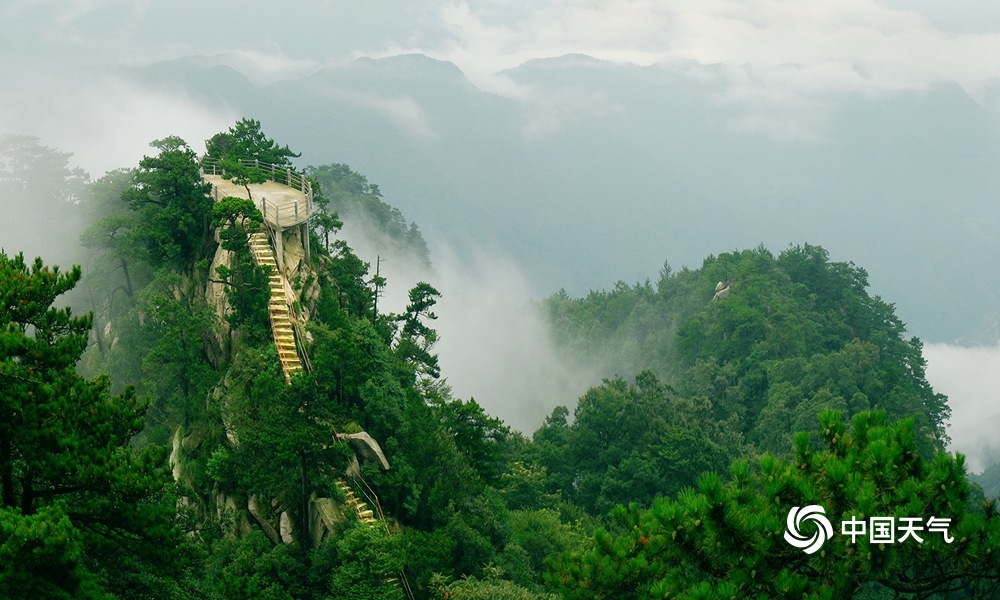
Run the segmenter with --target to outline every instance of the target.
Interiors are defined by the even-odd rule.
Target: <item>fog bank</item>
[[[0,69],[0,76],[7,84],[0,86],[0,133],[12,133],[40,137],[45,144],[73,154],[70,164],[82,168],[95,179],[112,169],[135,167],[142,156],[155,153],[148,143],[171,135],[181,136],[198,153],[204,152],[204,140],[217,132],[226,130],[239,116],[235,111],[212,109],[186,94],[152,89],[132,81],[127,75],[110,68],[56,71],[34,71],[8,66]]]
[[[944,344],[924,344],[924,356],[927,361],[927,379],[936,391],[947,395],[953,412],[947,430],[951,438],[950,451],[966,454],[969,472],[978,473],[1000,459],[1000,394],[1000,345],[971,347],[963,347]]]
[[[434,253],[442,296],[439,306],[440,358],[442,369],[457,396],[465,398],[474,397],[490,413],[503,419],[508,425],[531,435],[555,406],[566,405],[572,411],[578,399],[592,385],[599,382],[597,376],[569,363],[559,355],[552,340],[548,324],[535,301],[525,276],[514,263],[500,256],[483,252],[461,255],[439,249]]]
[[[433,267],[429,269],[411,257],[390,253],[391,241],[380,238],[380,234],[349,220],[340,234],[363,260],[370,262],[373,275],[377,257],[381,255],[380,275],[387,279],[387,285],[379,302],[379,313],[405,312],[408,290],[419,281],[427,281],[442,294],[433,312],[439,317],[427,324],[438,331],[440,340],[433,350],[438,355],[442,375],[458,399],[474,398],[490,414],[500,418],[513,428],[530,436],[557,405],[567,405],[572,412],[578,398],[592,385],[600,382],[597,375],[571,364],[558,353],[551,338],[549,326],[536,302],[542,293],[532,288],[522,270],[506,253],[496,248],[481,248],[459,252],[450,246],[430,241]]]

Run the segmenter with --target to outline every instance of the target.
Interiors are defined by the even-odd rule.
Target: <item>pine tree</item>
[[[137,580],[155,577],[159,569],[172,565],[179,535],[174,523],[175,508],[164,493],[170,477],[163,450],[136,451],[128,443],[143,427],[144,408],[131,389],[112,396],[108,377],[84,378],[75,372],[75,364],[86,347],[92,316],[74,316],[69,308],[52,308],[57,297],[74,287],[82,275],[79,266],[65,273],[45,266],[39,258],[30,267],[20,255],[12,258],[0,251],[0,507],[0,597],[104,597],[118,586],[133,586]]]
[[[791,462],[765,454],[754,466],[744,460],[733,463],[728,484],[714,472],[701,475],[697,491],[688,488],[672,499],[659,498],[648,510],[618,507],[614,514],[619,525],[612,531],[597,530],[592,549],[571,557],[549,576],[565,598],[834,598],[867,597],[936,598],[948,597],[995,598],[1000,588],[1000,522],[994,502],[972,507],[962,457],[940,452],[929,462],[920,457],[913,420],[889,422],[881,410],[858,413],[849,427],[837,411],[822,411],[818,436],[798,433]],[[834,533],[811,554],[793,546],[783,537],[790,508],[822,505]],[[870,532],[855,539],[842,533],[845,521],[867,521],[872,517],[894,518],[894,523],[912,524],[901,519],[919,519],[917,534],[923,541],[895,536],[893,543],[871,543]],[[802,522],[802,533],[807,539],[817,532],[813,522]],[[928,524],[931,517],[949,520],[943,532]]]
[[[202,180],[195,154],[182,138],[170,136],[150,144],[161,152],[155,157],[146,156],[141,160],[130,188],[125,191],[123,198],[136,213],[135,227],[131,234],[136,244],[145,248],[147,262],[155,266],[170,265],[179,270],[186,270],[206,255],[211,246],[210,225],[213,201],[209,194],[211,186]]]

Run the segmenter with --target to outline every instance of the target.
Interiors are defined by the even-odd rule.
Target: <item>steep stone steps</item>
[[[257,263],[271,268],[268,280],[270,295],[268,307],[275,345],[287,383],[291,381],[291,375],[304,370],[295,342],[295,331],[291,318],[291,313],[286,293],[286,284],[282,274],[278,268],[274,253],[266,234],[261,232],[252,234],[249,239],[251,251]],[[375,527],[379,522],[378,517],[366,502],[357,497],[353,489],[342,479],[337,479],[336,483],[345,495],[347,505],[353,508],[359,521],[370,527]],[[385,579],[384,583],[402,591],[409,598],[414,598],[413,594],[405,580],[405,575],[401,572],[398,577]]]
[[[377,526],[378,520],[373,511],[368,507],[367,503],[357,497],[352,488],[342,479],[337,479],[337,486],[344,494],[346,498],[345,502],[355,510],[358,520],[370,527]],[[383,582],[394,587],[399,590],[406,592],[402,586],[398,578],[386,578]],[[406,595],[412,599],[412,591]],[[399,577],[403,577],[402,572]]]
[[[338,479],[337,484],[346,497],[346,503],[354,508],[359,521],[373,527],[378,522],[372,510],[368,508],[367,504],[356,496],[352,488],[342,479]]]
[[[284,279],[278,268],[274,253],[267,236],[263,231],[249,235],[249,245],[256,262],[262,266],[267,266],[271,269],[268,282],[270,294],[268,309],[275,345],[286,381],[290,382],[291,374],[304,371],[296,346],[294,329],[285,288]]]

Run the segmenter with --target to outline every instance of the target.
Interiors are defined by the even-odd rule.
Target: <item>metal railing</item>
[[[360,490],[365,499],[366,504],[372,508],[384,527],[387,535],[393,535],[389,526],[376,493],[362,476],[359,470],[350,469],[349,473],[355,484],[355,488]],[[405,572],[405,570],[398,572],[398,580],[404,593],[409,600],[413,600],[415,597]]]
[[[311,183],[305,176],[288,167],[275,165],[254,160],[244,160],[238,161],[245,167],[259,169],[267,175],[269,181],[273,181],[301,191],[308,196],[312,195]],[[205,173],[213,175],[225,175],[224,168],[220,166],[221,160],[206,157],[201,160],[201,166]]]
[[[305,349],[304,345],[300,344],[300,333],[296,320],[294,310],[285,293],[285,279],[279,270],[278,274],[281,278],[282,288],[285,303],[289,310],[289,322],[292,327],[299,360],[299,366],[307,371],[311,371],[311,366],[307,357],[303,360]],[[278,347],[278,330],[274,314],[270,305],[274,294],[269,290],[268,314],[272,335],[285,378],[286,383],[291,383],[292,366],[286,357],[282,355]],[[251,242],[250,247],[251,254],[254,260],[259,266],[263,266],[262,258],[255,247]],[[264,228],[273,252],[273,235],[269,228]]]
[[[290,209],[286,206],[284,212],[278,203],[261,198],[256,204],[266,220],[273,224],[279,229],[296,225],[306,222],[313,213],[313,195],[312,184],[305,175],[297,172],[292,168],[265,163],[255,159],[238,161],[245,167],[259,169],[265,176],[268,181],[272,181],[302,192],[305,199],[304,205],[300,206],[299,202],[295,201]],[[221,160],[206,157],[201,160],[201,170],[203,174],[221,176],[225,178],[226,172]],[[222,193],[213,184],[213,198],[218,202]]]
[[[356,488],[360,490],[367,504],[372,507],[375,513],[386,529],[386,533],[390,533],[389,527],[380,503],[374,491],[361,475],[359,471],[351,470],[349,474],[354,480]]]

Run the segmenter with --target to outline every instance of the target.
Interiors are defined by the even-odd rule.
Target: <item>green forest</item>
[[[607,376],[570,407],[558,406],[530,436],[513,430],[473,400],[453,396],[435,351],[438,292],[431,280],[413,285],[401,314],[379,310],[386,280],[338,235],[345,224],[361,220],[425,266],[434,261],[417,224],[409,223],[373,183],[343,163],[295,168],[297,153],[267,137],[256,120],[243,119],[208,140],[204,157],[178,136],[155,140],[141,162],[94,179],[68,166],[68,156],[28,136],[0,137],[0,192],[33,206],[59,209],[51,234],[79,241],[78,249],[35,258],[5,246],[0,261],[0,598],[334,599],[725,598],[1000,598],[1000,522],[995,491],[970,482],[963,456],[946,453],[948,401],[927,383],[921,341],[909,337],[892,304],[870,293],[866,270],[807,243],[775,252],[761,247],[709,256],[698,269],[663,267],[657,282],[621,283],[577,299],[562,291],[537,302],[564,357]],[[295,176],[308,191],[313,211],[301,226],[272,232],[257,187]],[[785,541],[790,509],[820,505],[835,530],[819,551],[809,554]],[[841,522],[872,517],[922,520],[921,541],[875,542],[842,534]],[[238,193],[220,197],[205,165]],[[277,340],[294,340],[291,357]],[[275,264],[261,257],[282,247]],[[802,534],[823,533],[809,521]],[[948,519],[943,531],[930,519]]]

